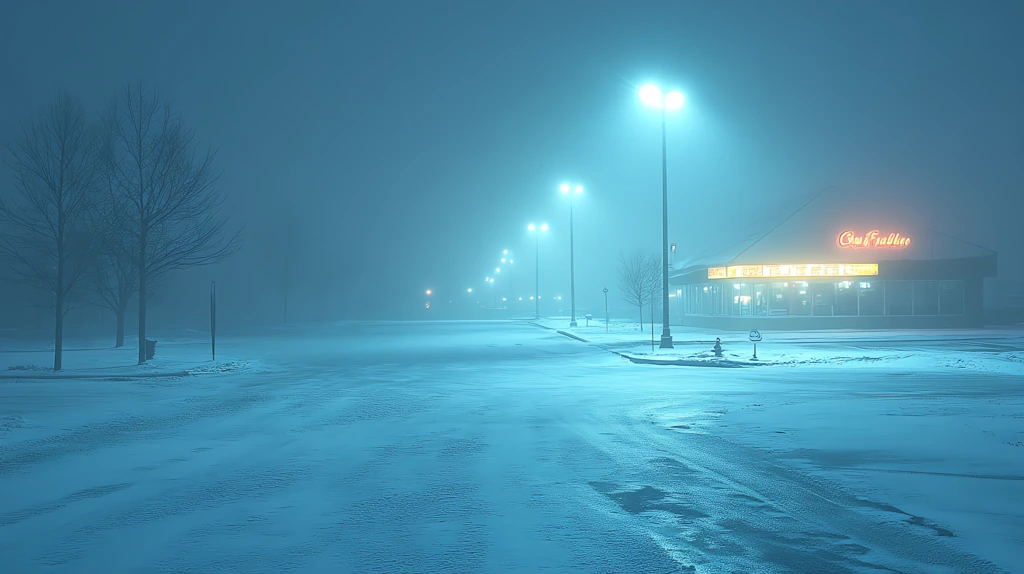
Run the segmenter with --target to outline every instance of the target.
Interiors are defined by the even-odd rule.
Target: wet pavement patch
[[[863,499],[859,499],[857,502],[860,506],[897,514],[901,514],[907,516],[906,522],[913,525],[923,527],[934,531],[936,535],[943,537],[956,537],[953,532],[934,523],[929,521],[923,517],[912,515],[889,504]]]
[[[617,491],[616,486],[608,483],[594,482],[589,484],[596,490],[616,503],[625,511],[635,515],[651,511],[662,511],[681,517],[694,519],[708,517],[705,513],[689,507],[682,503],[666,500],[666,492],[650,486],[644,486],[636,490]]]

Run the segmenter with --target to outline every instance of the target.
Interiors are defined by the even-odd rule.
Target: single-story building
[[[765,232],[753,234],[735,245],[710,250],[674,267],[670,277],[672,322],[690,326],[733,330],[947,328],[982,326],[984,321],[983,280],[996,274],[996,252],[932,229],[918,219],[882,205],[864,205],[861,199],[830,188]]]

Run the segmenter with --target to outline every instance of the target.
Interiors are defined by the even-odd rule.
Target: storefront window
[[[790,302],[790,307],[789,314],[806,316],[811,314],[811,302],[810,287],[808,282],[789,282]]]
[[[944,315],[959,315],[964,313],[964,290],[963,281],[940,281],[939,295],[940,313]]]
[[[769,285],[769,315],[777,315],[782,316],[790,314],[790,284],[788,283],[773,283]]]
[[[754,316],[767,316],[768,312],[768,284],[754,284],[752,290],[752,312]]]
[[[752,299],[752,289],[750,284],[740,283],[735,283],[733,287],[732,305],[730,315],[751,315]]]
[[[843,281],[836,284],[836,303],[834,311],[834,315],[850,316],[854,316],[858,315],[858,286],[856,282],[848,281]]]
[[[884,290],[884,284],[879,281],[863,281],[858,283],[859,299],[859,315],[864,316],[879,316],[884,315],[884,303],[885,299]]]
[[[886,315],[909,315],[913,314],[913,282],[909,281],[885,281],[885,291]]]
[[[938,281],[915,281],[913,302],[915,315],[937,315],[939,311],[939,292]]]
[[[835,283],[814,283],[810,285],[814,304],[813,315],[818,316],[830,316],[834,314],[835,298]]]

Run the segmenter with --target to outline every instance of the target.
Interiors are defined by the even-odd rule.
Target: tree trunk
[[[64,300],[63,288],[59,287],[56,294],[55,317],[55,338],[54,361],[54,371],[62,371],[62,366],[63,325],[64,312],[63,314]],[[58,270],[58,284],[61,280],[62,272]]]
[[[640,324],[640,329],[642,332],[643,328],[643,321],[642,304],[637,307],[639,308]]]
[[[139,240],[139,289],[138,293],[139,305],[138,319],[139,321],[138,340],[139,344],[139,365],[145,364],[146,358],[146,327],[147,279],[146,259],[147,239],[148,228],[144,220],[141,226]]]
[[[55,294],[55,328],[54,371],[62,371],[63,324],[65,299],[64,274],[63,216],[62,211],[57,215],[60,219],[58,225],[57,262],[57,274]],[[58,204],[58,210],[63,210],[61,205]]]
[[[122,305],[116,312],[116,316],[117,326],[115,348],[120,348],[124,346],[125,320],[126,310],[126,306]]]

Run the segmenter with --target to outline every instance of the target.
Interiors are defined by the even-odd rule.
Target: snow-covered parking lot
[[[162,337],[156,362],[142,370],[130,366],[133,350],[71,351],[65,358],[67,373],[96,375],[96,379],[44,378],[45,352],[6,345],[0,358],[0,552],[4,572],[862,572],[1014,572],[1024,568],[1024,393],[1019,372],[990,367],[1016,352],[1013,332],[995,342],[964,336],[945,341],[895,337],[806,346],[809,358],[844,356],[854,347],[907,359],[864,361],[800,361],[762,368],[720,369],[637,365],[609,352],[616,340],[585,343],[522,322],[353,323],[224,337],[214,363],[200,334]],[[973,361],[957,366],[946,361],[958,352]]]

